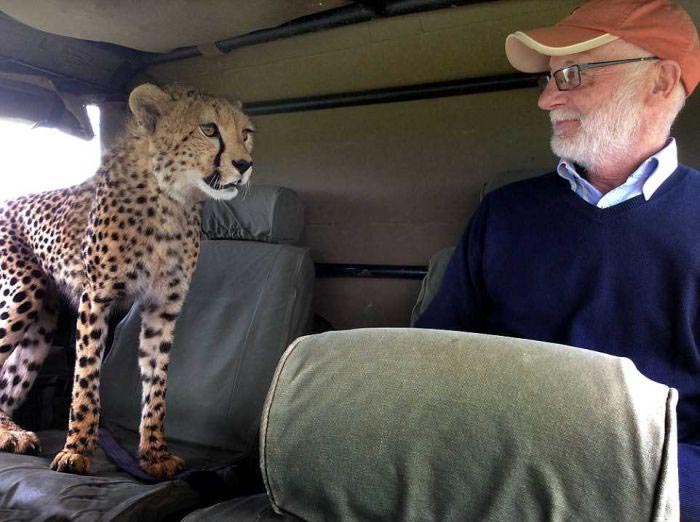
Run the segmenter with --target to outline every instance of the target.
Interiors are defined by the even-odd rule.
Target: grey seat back
[[[455,247],[449,247],[439,251],[431,257],[428,267],[428,271],[422,282],[421,289],[415,304],[412,310],[410,324],[413,325],[420,316],[428,307],[440,288],[447,266],[455,250]]]
[[[203,226],[204,239],[198,264],[182,311],[177,323],[169,370],[166,424],[166,433],[170,441],[179,441],[244,454],[255,447],[261,408],[277,361],[290,342],[304,333],[309,322],[313,280],[313,264],[307,249],[286,244],[298,240],[301,234],[303,210],[297,196],[291,191],[279,187],[253,186],[249,194],[225,203],[211,203],[204,209]],[[103,417],[107,424],[135,432],[140,420],[140,381],[137,358],[140,323],[140,308],[134,305],[117,329],[112,347],[104,363],[102,393]]]
[[[504,171],[496,173],[493,178],[483,184],[480,193],[480,200],[482,200],[486,194],[506,185],[523,180],[538,176],[552,171],[552,169],[537,169],[535,170],[529,169],[527,170],[516,170]]]
[[[370,329],[325,333],[301,338],[289,347],[276,371],[263,414],[261,438],[261,465],[271,503],[276,512],[311,520],[498,521],[511,520],[604,520],[671,521],[679,518],[675,404],[677,391],[643,377],[629,360],[567,346],[479,334],[413,329]]]
[[[420,292],[411,314],[410,324],[413,325],[420,315],[425,311],[440,288],[445,271],[455,249],[455,247],[448,247],[435,253],[429,261],[428,272],[426,276],[423,280]],[[480,201],[488,193],[501,187],[514,182],[530,178],[544,173],[544,170],[526,170],[522,171],[507,171],[499,173],[491,180],[487,182],[482,186],[480,194]]]

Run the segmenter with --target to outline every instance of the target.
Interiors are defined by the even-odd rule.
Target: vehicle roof
[[[445,17],[431,17],[431,11],[454,9],[455,26],[462,30],[470,23],[474,31],[455,39],[454,48],[469,63],[470,77],[479,77],[513,72],[503,54],[503,35],[515,29],[552,23],[580,4],[581,0],[289,0],[205,0],[161,0],[112,2],[108,0],[0,0],[0,72],[58,74],[77,81],[66,88],[77,94],[94,94],[126,90],[135,75],[154,64],[196,56],[226,53],[234,49],[305,33],[371,20],[383,23],[368,25],[372,39],[381,40],[383,33],[407,32],[429,32],[436,29],[435,23],[445,25]],[[700,22],[700,2],[693,0],[678,0],[696,20]],[[355,42],[349,40],[340,44],[350,46]],[[402,23],[399,19],[410,19],[412,23]],[[412,14],[409,18],[397,15]]]

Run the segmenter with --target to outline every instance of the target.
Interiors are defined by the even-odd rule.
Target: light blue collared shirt
[[[580,197],[589,203],[600,208],[607,208],[621,203],[641,194],[647,201],[662,184],[678,167],[677,145],[675,139],[671,138],[666,146],[660,151],[643,162],[627,179],[623,184],[615,188],[604,195],[577,172],[576,167],[573,163],[562,159],[558,164],[557,173],[569,182],[573,191]]]

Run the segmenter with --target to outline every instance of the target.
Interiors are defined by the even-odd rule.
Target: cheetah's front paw
[[[11,452],[19,454],[23,454],[38,455],[41,449],[39,440],[35,433],[19,429],[12,429],[0,428],[0,451]]]
[[[140,454],[139,464],[142,469],[150,475],[157,479],[166,480],[171,479],[184,468],[184,463],[182,459],[167,452],[161,451],[148,451]]]
[[[69,451],[65,449],[58,453],[51,464],[51,469],[55,471],[69,473],[84,475],[89,474],[91,465],[91,458],[81,454]]]

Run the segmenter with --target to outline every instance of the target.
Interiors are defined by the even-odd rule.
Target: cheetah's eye
[[[206,123],[200,125],[200,128],[204,135],[208,137],[214,137],[218,135],[219,133],[217,125],[213,123]]]
[[[244,141],[248,139],[254,132],[254,130],[249,128],[247,128],[242,131],[242,133]]]

